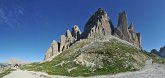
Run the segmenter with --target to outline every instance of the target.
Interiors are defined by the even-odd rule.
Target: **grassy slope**
[[[0,73],[0,78],[4,77],[5,75],[9,74],[14,70],[10,69],[5,70],[4,72]]]
[[[148,53],[141,52],[135,48],[132,47],[128,45],[121,43],[116,40],[113,40],[105,42],[96,42],[96,44],[100,44],[96,46],[98,47],[88,47],[88,49],[84,50],[80,50],[87,45],[91,46],[94,45],[89,43],[92,41],[88,40],[84,40],[74,44],[73,46],[66,50],[61,54],[53,59],[52,61],[43,63],[35,63],[28,65],[22,67],[22,69],[37,71],[47,72],[49,74],[54,75],[73,76],[90,76],[99,75],[112,74],[122,72],[139,70],[144,66],[144,62],[151,57],[153,57],[154,56]],[[101,60],[103,62],[103,66],[101,67],[88,67],[75,63],[76,62],[72,61],[82,53],[91,54],[95,54],[100,55],[106,57]],[[68,70],[73,68],[75,67],[77,68],[69,72]],[[155,61],[157,60],[155,59],[154,59]]]

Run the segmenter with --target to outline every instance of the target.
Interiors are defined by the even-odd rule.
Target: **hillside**
[[[48,62],[31,64],[24,67],[22,68],[28,70],[47,72],[49,74],[59,75],[72,76],[90,76],[97,75],[112,74],[122,72],[139,70],[143,67],[146,60],[149,59],[149,56],[136,48],[135,49],[132,45],[125,41],[119,39],[115,37],[108,38],[104,37],[105,38],[95,39],[86,39],[79,41],[53,59],[53,60]]]

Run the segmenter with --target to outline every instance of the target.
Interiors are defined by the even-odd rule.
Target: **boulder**
[[[96,14],[92,15],[88,21],[85,26],[84,31],[82,35],[82,38],[86,39],[87,38],[95,38],[104,36],[109,35],[110,36],[111,35],[113,30],[113,26],[109,17],[107,13],[101,8],[100,8],[94,13]]]

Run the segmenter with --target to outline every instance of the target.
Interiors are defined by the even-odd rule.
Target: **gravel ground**
[[[93,78],[165,78],[165,65],[157,64],[156,63],[152,64],[152,60],[150,60],[146,61],[146,63],[144,69],[140,71],[132,72],[121,73],[114,75],[106,75],[100,76],[90,77]]]
[[[165,78],[165,65],[157,64],[156,63],[152,64],[152,60],[150,60],[146,61],[146,63],[144,69],[140,71],[132,72],[121,73],[114,75],[105,75],[99,76],[87,77],[90,78]],[[74,77],[59,76],[51,76],[46,74],[46,73],[39,72],[27,71],[18,70],[14,71],[8,75],[3,78],[72,78]],[[77,77],[80,78],[85,78],[83,77]]]

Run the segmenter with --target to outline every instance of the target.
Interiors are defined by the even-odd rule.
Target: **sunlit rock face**
[[[82,36],[84,39],[89,38],[95,38],[104,36],[109,35],[110,36],[112,34],[113,28],[110,27],[113,27],[111,23],[111,21],[107,13],[101,8],[99,8],[90,18],[86,24],[84,30],[83,34],[82,35]]]

